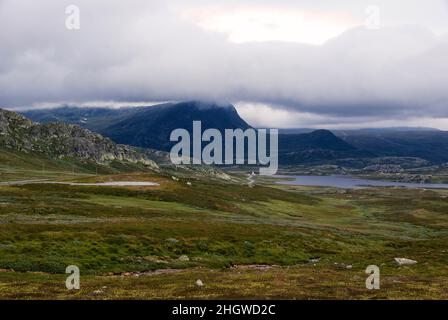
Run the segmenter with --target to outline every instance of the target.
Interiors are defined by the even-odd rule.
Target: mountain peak
[[[245,130],[252,127],[239,116],[239,114],[232,104],[221,104],[213,102],[195,101],[187,101],[173,104],[150,107],[144,109],[109,125],[109,126],[99,131],[103,134],[110,137],[115,141],[119,143],[134,145],[140,147],[152,148],[166,151],[170,150],[173,144],[169,138],[172,131],[179,128],[185,129],[192,133],[193,121],[201,121],[203,131],[204,130],[213,128],[223,132],[226,129],[235,129],[239,128]]]

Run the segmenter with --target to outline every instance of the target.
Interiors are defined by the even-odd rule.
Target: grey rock
[[[403,258],[396,258],[394,259],[399,266],[410,265],[418,264],[417,263],[417,261],[411,259]]]
[[[195,285],[198,287],[203,287],[204,285],[204,284],[202,280],[198,279],[197,281],[196,279]]]
[[[190,258],[186,255],[181,255],[178,259],[179,261],[186,262],[190,261]]]

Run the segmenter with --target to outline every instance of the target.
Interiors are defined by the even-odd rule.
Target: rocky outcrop
[[[148,154],[130,146],[118,145],[108,138],[75,125],[60,123],[41,124],[33,122],[21,115],[7,110],[0,109],[0,146],[24,152],[32,152],[41,153],[56,158],[76,158],[76,159],[93,161],[100,164],[106,164],[115,160],[125,162],[140,163],[153,168],[157,168],[157,164],[149,158]]]
[[[394,259],[396,263],[400,266],[412,265],[417,264],[417,261],[411,259],[405,258],[396,258]]]

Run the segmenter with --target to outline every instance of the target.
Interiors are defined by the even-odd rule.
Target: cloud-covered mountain
[[[60,121],[79,125],[109,137],[117,143],[169,151],[173,143],[168,140],[173,129],[182,128],[192,132],[192,121],[202,121],[202,129],[215,128],[220,130],[240,128],[244,130],[251,127],[248,123],[243,120],[232,105],[221,106],[216,104],[196,101],[163,104],[155,106],[115,109],[99,108],[64,107],[52,109],[43,109],[24,112],[26,116],[33,120],[45,123]],[[301,129],[280,130],[279,143],[279,158],[281,164],[286,164],[318,162],[328,162],[336,159],[351,158],[399,157],[415,157],[425,159],[434,163],[441,163],[448,162],[448,132],[425,128],[379,128],[377,129],[349,130],[335,130],[331,132],[327,130]]]
[[[122,120],[114,123],[99,131],[119,143],[128,144],[141,147],[148,147],[161,150],[169,151],[174,143],[170,142],[170,135],[172,131],[178,128],[182,128],[192,132],[193,121],[201,121],[203,131],[210,128],[219,129],[222,133],[226,129],[235,129],[239,128],[244,130],[250,127],[244,120],[240,118],[236,110],[232,105],[220,106],[213,103],[204,103],[196,101],[150,107],[142,110],[132,115],[127,116]]]
[[[118,143],[147,148],[169,151],[175,143],[169,141],[170,134],[174,129],[182,128],[192,132],[192,121],[201,121],[202,130],[214,128],[222,132],[226,129],[240,129],[245,130],[252,127],[238,115],[235,108],[231,105],[220,106],[213,103],[191,101],[179,103],[137,108],[114,109],[65,107],[54,109],[35,110],[24,113],[25,115],[37,121],[50,122],[55,120],[78,124],[90,129],[97,131]],[[336,136],[328,130],[318,130],[310,133],[282,135],[279,136],[279,158],[280,164],[291,164],[321,162],[344,158],[351,158],[372,157],[371,153],[359,150]]]
[[[192,132],[193,121],[201,121],[203,130],[214,128],[222,132],[226,129],[235,129],[239,128],[245,130],[251,127],[238,114],[233,105],[219,105],[215,103],[210,103],[194,101],[145,107],[116,109],[98,108],[89,108],[67,107],[52,109],[35,110],[23,113],[28,117],[36,121],[47,123],[55,121],[60,121],[77,124],[98,132],[112,139],[117,143],[168,151],[173,144],[170,140],[170,133],[177,128],[182,128]]]
[[[133,101],[181,101],[187,99],[258,102],[291,112],[299,111],[337,120],[343,118],[346,123],[358,123],[361,116],[364,122],[386,119],[405,119],[418,117],[447,118],[448,92],[445,87],[448,82],[448,38],[440,34],[448,30],[446,15],[448,11],[445,1],[433,0],[429,3],[409,0],[405,10],[393,1],[382,1],[378,5],[383,15],[381,29],[369,30],[363,26],[367,1],[339,1],[333,5],[325,1],[263,1],[242,10],[236,1],[217,1],[212,9],[201,1],[109,1],[106,5],[84,0],[77,1],[80,8],[81,27],[79,31],[70,31],[65,28],[65,3],[51,0],[33,1],[20,1],[5,0],[0,3],[0,89],[0,103],[5,107],[28,106],[40,102]],[[249,41],[234,44],[218,27],[210,31],[199,19],[205,18],[209,25],[218,18],[230,16],[234,13],[250,14],[251,9],[269,13],[273,17],[281,17],[283,12],[295,13],[299,17],[312,14],[318,25],[331,25],[342,19],[349,22],[355,27],[342,30],[333,38],[317,46],[298,42],[276,41]],[[314,28],[306,31],[318,34],[322,30]],[[281,27],[282,20],[276,18],[275,22]],[[274,23],[270,29],[279,29]]]

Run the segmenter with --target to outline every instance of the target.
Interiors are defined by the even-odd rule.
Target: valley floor
[[[103,175],[70,175],[67,180],[85,183],[116,181],[149,181],[159,184],[155,186],[109,187],[40,183],[0,186],[0,299],[13,299],[256,299],[448,299],[448,190],[437,190],[382,188],[343,190],[339,189],[273,185],[266,181],[252,188],[242,179],[233,182],[178,178],[174,179],[169,175],[150,173]],[[65,288],[65,267],[76,264],[81,270],[81,290],[69,291]],[[365,270],[368,265],[377,265],[381,272],[381,289],[367,291]],[[417,264],[401,267],[393,260],[398,257],[413,259]],[[194,284],[200,279],[204,286]]]

